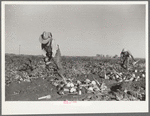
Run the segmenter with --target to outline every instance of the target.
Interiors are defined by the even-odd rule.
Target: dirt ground
[[[53,85],[52,84],[50,80],[53,78],[51,77],[52,78],[41,79],[43,78],[34,79],[30,82],[23,82],[19,83],[15,82],[12,83],[8,86],[6,86],[6,101],[42,101],[37,99],[43,96],[50,95],[51,97],[52,98],[47,100],[50,101],[82,101],[89,95],[93,95],[91,94],[85,93],[81,95],[59,95],[55,86]],[[114,92],[118,89],[118,85],[121,91],[123,91],[126,89],[133,92],[136,91],[137,87],[144,87],[145,85],[145,80],[143,80],[143,79],[137,82],[123,82],[119,83],[113,80],[106,80],[98,78],[99,77],[95,75],[89,75],[88,78],[92,80],[93,78],[93,76],[100,82],[104,82],[109,89],[110,89],[110,93],[113,92]],[[83,80],[88,77],[85,77],[84,76],[79,78],[81,80]],[[42,100],[46,101],[46,99],[41,100],[44,101]],[[111,96],[109,95],[108,95],[109,97]],[[103,99],[106,100],[108,99]]]
[[[120,66],[117,62],[117,59],[97,59],[85,57],[63,57],[62,61],[63,67],[65,71],[65,77],[74,79],[74,82],[78,80],[82,82],[88,79],[93,82],[94,78],[101,84],[105,84],[106,90],[96,93],[91,93],[87,92],[84,88],[81,95],[77,94],[66,94],[62,95],[58,94],[58,89],[54,85],[51,80],[56,78],[60,79],[56,73],[52,70],[48,71],[43,67],[42,58],[41,56],[37,57],[38,56],[31,56],[19,55],[21,56],[13,55],[6,55],[5,70],[5,100],[8,101],[46,101],[44,100],[53,101],[109,101],[123,101],[121,100],[130,101],[141,101],[145,100],[145,80],[145,75],[143,78],[142,76],[145,72],[145,60],[141,60],[137,66],[136,69],[132,69],[130,72],[123,69]],[[112,72],[114,69],[118,71],[118,73],[123,75],[119,77],[122,81],[118,81],[116,73]],[[43,96],[51,95],[49,99],[45,99],[39,100],[38,98],[42,97]],[[105,79],[104,70],[108,77],[110,79]],[[130,80],[133,76],[134,80]]]

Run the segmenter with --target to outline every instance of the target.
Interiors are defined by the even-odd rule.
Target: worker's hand
[[[44,60],[46,65],[50,64],[49,58],[47,57],[45,57]]]
[[[48,61],[50,62],[46,62],[46,65],[48,65],[52,62]]]

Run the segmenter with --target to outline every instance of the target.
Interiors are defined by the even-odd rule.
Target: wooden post
[[[19,56],[20,54],[20,44],[19,46]]]

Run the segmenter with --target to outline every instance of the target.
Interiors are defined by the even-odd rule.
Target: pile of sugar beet
[[[85,95],[82,101],[141,101],[145,100],[145,70],[135,70],[131,73],[133,74],[128,75],[128,76],[123,73],[114,72],[109,74],[105,74],[104,78],[100,80],[104,80],[103,81],[99,81],[99,79],[95,79],[94,77],[91,79],[86,78],[83,80],[82,78],[82,80],[74,78],[70,79],[71,78],[67,78],[66,83],[63,80],[55,78],[50,80],[51,83],[56,87],[57,91],[58,94],[62,96],[73,95],[79,97],[83,95]],[[115,83],[114,81],[115,79]]]

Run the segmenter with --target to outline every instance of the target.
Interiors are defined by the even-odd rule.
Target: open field
[[[119,59],[115,58],[107,58],[85,57],[72,57],[62,56],[62,64],[65,71],[65,75],[64,76],[68,79],[68,83],[72,83],[74,85],[66,85],[62,83],[61,79],[56,72],[54,65],[51,65],[48,71],[45,67],[44,62],[42,56],[17,55],[10,54],[6,54],[5,57],[5,101],[41,101],[37,99],[43,96],[50,95],[50,98],[41,100],[56,101],[66,101],[64,100],[73,101],[141,101],[145,100],[145,80],[146,82],[145,71],[145,59],[136,59],[140,60],[137,64],[128,71],[122,68],[119,63]]]

